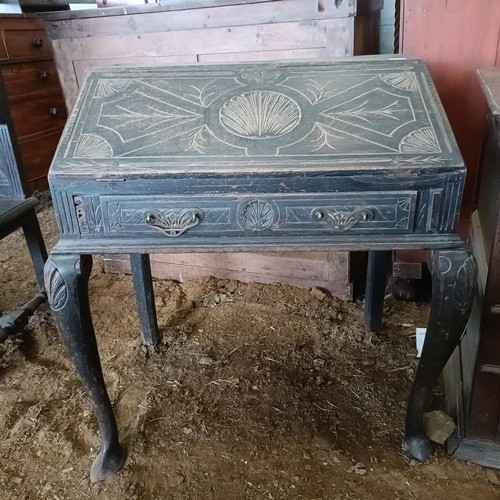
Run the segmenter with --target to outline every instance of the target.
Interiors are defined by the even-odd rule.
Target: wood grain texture
[[[109,9],[92,14],[66,13],[44,16],[56,56],[56,62],[68,109],[72,107],[82,80],[82,69],[121,62],[128,65],[127,58],[133,60],[142,59],[144,64],[168,62],[167,58],[192,56],[198,61],[220,60],[218,54],[227,54],[232,61],[284,59],[308,57],[333,57],[354,54],[354,36],[355,2],[325,2],[323,10],[319,8],[316,0],[285,0],[277,2],[246,2],[236,5],[229,2],[225,5],[202,3],[196,8],[189,9],[189,4],[156,10],[141,9],[137,11]],[[380,2],[375,0],[360,2],[363,14],[362,30],[371,25],[369,32],[357,39],[356,54],[372,53],[378,42],[377,20],[379,15]]]
[[[47,170],[47,158],[51,160],[58,144],[61,135],[62,129],[58,128],[51,133],[47,131],[40,136],[32,136],[19,141],[19,147],[23,160],[23,172],[33,188],[42,191],[48,189]]]
[[[485,438],[500,444],[500,390],[498,390],[500,373],[500,347],[497,340],[498,320],[500,316],[500,170],[499,166],[500,152],[500,131],[498,105],[500,101],[500,68],[479,73],[481,86],[488,103],[488,118],[481,164],[477,202],[477,220],[480,226],[482,239],[480,243],[484,248],[484,256],[487,266],[482,299],[482,313],[479,328],[480,340],[475,374],[471,392],[469,430],[469,436],[475,438]]]
[[[60,92],[60,86],[58,80],[55,64],[52,60],[44,60],[42,61],[34,61],[27,63],[19,63],[7,64],[2,67],[2,74],[5,91],[9,97],[44,92]]]
[[[179,56],[183,57],[194,55],[197,61],[203,59],[205,53],[212,54],[217,50],[226,54],[239,53],[264,54],[269,51],[267,59],[274,58],[272,52],[277,51],[276,57],[289,59],[294,56],[294,51],[298,50],[324,48],[328,56],[352,54],[352,42],[349,34],[353,30],[343,31],[347,23],[352,25],[353,20],[333,20],[314,23],[301,22],[193,30],[142,34],[138,37],[125,35],[57,40],[53,42],[59,74],[68,109],[73,105],[81,81],[75,73],[73,61],[91,60],[99,66],[107,66],[107,60],[151,58],[160,60],[166,56],[174,60]],[[347,37],[348,43],[342,43]],[[327,39],[330,34],[331,42]]]
[[[50,41],[47,36],[44,29],[34,30],[17,30],[5,29],[4,34],[5,44],[8,52],[11,59],[31,59],[50,58],[52,53],[51,48]]]
[[[311,21],[354,17],[354,2],[342,2],[336,7],[334,2],[324,2],[324,10],[318,9],[318,0],[283,0],[263,2],[239,2],[235,5],[218,6],[216,2],[206,2],[202,7],[190,8],[187,2],[177,10],[143,8],[135,12],[110,10],[89,12],[83,14],[76,12],[58,14],[58,19],[52,20],[53,15],[43,16],[47,21],[47,30],[51,39],[80,38],[121,35],[132,32],[139,34],[163,31],[178,31],[265,24],[270,22],[277,23]],[[87,18],[80,17],[84,15],[91,16]]]
[[[43,135],[56,129],[61,131],[66,121],[67,115],[64,100],[60,92],[55,92],[45,94],[37,95],[36,98],[29,97],[10,101],[10,110],[17,137],[21,140],[29,136],[43,133]]]
[[[9,57],[5,43],[3,32],[0,31],[0,60],[5,60]]]
[[[352,288],[349,256],[347,252],[326,252],[317,252],[216,253],[210,254],[209,258],[204,254],[151,254],[151,264],[153,276],[160,279],[169,279],[182,282],[209,275],[222,279],[235,279],[247,283],[251,282],[270,283],[278,282],[306,288],[314,286],[328,290],[331,294],[343,300],[352,300]],[[127,255],[104,255],[104,267],[107,272],[130,273],[130,263]]]

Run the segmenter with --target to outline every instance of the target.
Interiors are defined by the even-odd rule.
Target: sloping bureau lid
[[[51,169],[51,174],[82,175],[129,175],[159,172],[163,175],[209,173],[217,174],[257,172],[342,170],[432,168],[462,167],[463,163],[442,107],[424,63],[416,60],[374,57],[341,59],[324,62],[281,63],[139,68],[118,67],[97,69],[89,72],[67,124]]]

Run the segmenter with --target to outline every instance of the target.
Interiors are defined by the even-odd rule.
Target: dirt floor
[[[383,334],[375,335],[362,328],[362,302],[344,303],[316,289],[300,289],[285,285],[246,284],[209,277],[184,283],[155,281],[156,302],[163,343],[152,350],[141,345],[130,276],[103,274],[101,262],[96,257],[90,287],[91,303],[107,385],[116,410],[121,437],[130,455],[123,470],[108,481],[91,486],[88,472],[99,445],[97,428],[89,402],[61,344],[48,313],[38,310],[24,334],[0,344],[0,499],[211,499],[500,499],[499,472],[447,457],[443,446],[437,446],[434,455],[423,464],[410,460],[401,449],[405,407],[416,363],[414,327],[425,326],[428,310],[425,304],[401,303],[388,296]],[[0,242],[0,310],[7,311],[28,300],[37,287],[22,235],[18,232]],[[50,206],[38,214],[48,246],[54,245],[58,234]]]

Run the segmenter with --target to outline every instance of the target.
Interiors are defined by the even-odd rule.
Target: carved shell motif
[[[270,203],[260,200],[255,200],[246,204],[242,211],[242,215],[241,216],[245,227],[254,231],[261,231],[267,229],[272,226],[275,214],[273,208]]]
[[[236,135],[251,139],[266,139],[278,137],[288,133],[297,126],[301,118],[301,113],[298,104],[286,95],[280,93],[268,91],[254,91],[233,98],[226,102],[221,109],[219,117],[221,124],[230,132]]]

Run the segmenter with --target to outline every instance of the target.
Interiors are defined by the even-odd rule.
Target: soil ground
[[[383,333],[377,335],[363,329],[361,302],[345,303],[317,289],[301,289],[281,284],[265,285],[207,278],[186,282],[154,281],[162,344],[148,349],[141,343],[130,276],[103,274],[101,263],[96,257],[90,285],[91,304],[107,386],[116,411],[122,441],[128,449],[128,459],[123,470],[106,482],[92,485],[87,474],[99,446],[98,431],[88,399],[60,343],[50,316],[42,308],[32,317],[25,333],[0,344],[0,499],[131,499],[272,499],[500,499],[499,473],[446,455],[444,447],[436,445],[434,455],[423,464],[410,459],[401,449],[405,407],[416,365],[414,332],[416,326],[426,326],[428,305],[399,302],[387,296]],[[38,288],[20,231],[0,241],[0,310],[7,311],[27,301]],[[49,249],[56,242],[58,232],[50,205],[38,214]]]

